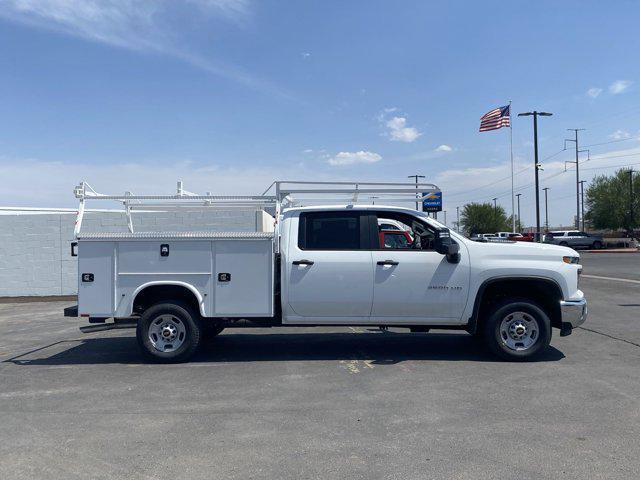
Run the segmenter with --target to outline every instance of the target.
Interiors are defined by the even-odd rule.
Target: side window
[[[303,212],[300,216],[298,247],[304,250],[356,250],[361,248],[361,217],[359,212]]]
[[[581,233],[577,231],[570,231],[569,233],[568,231],[568,236],[574,237],[575,236],[581,236]]]

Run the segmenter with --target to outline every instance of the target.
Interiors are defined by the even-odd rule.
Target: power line
[[[612,165],[600,167],[583,168],[583,172],[585,170],[601,170],[611,168],[622,168],[631,166],[640,165],[640,161],[636,163],[626,164]]]
[[[638,138],[636,137],[627,137],[629,138],[617,139],[613,140],[599,143],[596,143],[584,146],[585,148],[598,146],[627,141],[632,140],[638,140]]]
[[[489,183],[469,190],[458,192],[453,193],[446,195],[449,197],[454,197],[458,195],[465,194],[479,190],[483,189],[509,179],[512,177],[510,176],[504,177]],[[528,166],[514,173],[515,176],[526,171],[533,167]]]

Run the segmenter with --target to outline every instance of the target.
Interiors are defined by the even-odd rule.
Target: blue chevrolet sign
[[[442,211],[442,193],[440,190],[435,192],[423,192],[422,195],[424,197],[422,201],[422,210],[425,212],[437,212]]]

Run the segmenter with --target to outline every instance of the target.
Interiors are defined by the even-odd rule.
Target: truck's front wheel
[[[551,339],[551,332],[550,319],[538,305],[526,299],[510,299],[502,302],[495,306],[486,321],[484,327],[484,335],[485,341],[492,352],[503,359],[514,361],[525,361],[533,359],[547,348]]]
[[[178,302],[157,304],[145,310],[137,325],[137,340],[142,352],[148,359],[159,362],[171,363],[185,361],[196,352],[200,344],[202,334],[199,320],[187,305]]]

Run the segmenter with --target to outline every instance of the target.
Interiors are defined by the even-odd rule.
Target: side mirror
[[[441,254],[446,256],[448,261],[451,263],[458,263],[460,259],[459,250],[459,245],[452,240],[449,229],[443,229],[438,231],[435,240],[435,251]]]

